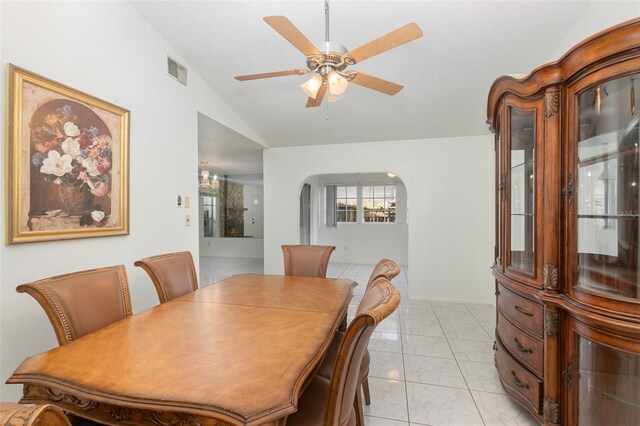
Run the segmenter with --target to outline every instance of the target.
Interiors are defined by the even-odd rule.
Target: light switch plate
[[[191,215],[187,214],[185,216],[185,226],[190,226],[191,224],[190,220],[190,216]]]
[[[189,196],[185,196],[184,199],[184,208],[190,208],[190,198]]]

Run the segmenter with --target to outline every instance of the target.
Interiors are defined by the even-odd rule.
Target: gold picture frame
[[[129,234],[129,111],[8,63],[6,172],[7,244],[109,236]]]

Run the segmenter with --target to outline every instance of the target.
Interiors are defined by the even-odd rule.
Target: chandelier
[[[219,181],[217,175],[214,175],[213,178],[210,178],[208,165],[208,161],[200,161],[200,176],[199,191],[201,195],[211,195],[215,193],[219,188]]]

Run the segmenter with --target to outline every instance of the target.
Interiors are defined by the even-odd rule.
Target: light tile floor
[[[493,305],[432,302],[409,299],[406,267],[394,281],[402,297],[399,309],[380,324],[374,333],[369,345],[371,360],[369,379],[372,403],[364,408],[367,426],[451,425],[456,426],[478,425],[497,426],[538,425],[534,418],[506,395],[499,381],[493,362],[493,336],[495,324],[495,309]],[[262,273],[261,263],[255,260],[201,257],[201,275],[202,282],[213,282],[231,275],[245,272]],[[374,265],[330,263],[328,277],[353,279],[359,283],[350,307],[350,319],[352,319]]]
[[[248,273],[263,274],[263,258],[248,258],[224,257],[200,256],[199,261],[200,277],[199,281],[201,286],[205,286],[225,279],[237,274]]]

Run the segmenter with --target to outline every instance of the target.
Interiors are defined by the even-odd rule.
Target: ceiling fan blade
[[[317,107],[321,105],[323,100],[323,98],[327,89],[327,85],[326,84],[322,84],[317,94],[315,99],[310,97],[309,96],[306,106],[308,108]]]
[[[263,73],[257,74],[237,76],[233,77],[237,80],[242,81],[268,78],[284,76],[295,75],[301,75],[306,74],[309,70],[299,69],[290,70],[284,71]]]
[[[320,53],[316,47],[307,39],[289,19],[283,16],[269,16],[262,19],[288,41],[301,52],[306,56],[315,55],[320,55]]]
[[[368,75],[358,71],[355,76],[350,82],[376,91],[378,91],[390,95],[394,95],[404,88],[403,86],[389,81]]]
[[[359,62],[404,44],[421,37],[423,34],[419,27],[414,23],[410,23],[374,40],[351,51],[346,54]]]

